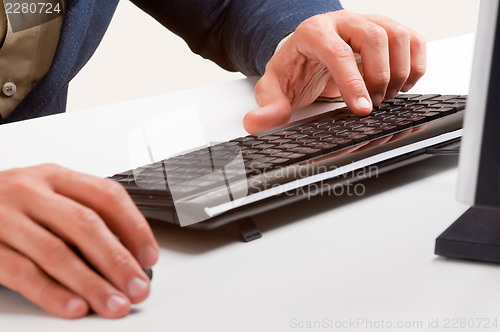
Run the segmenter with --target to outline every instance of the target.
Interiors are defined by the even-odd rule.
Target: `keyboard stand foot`
[[[261,238],[262,236],[257,226],[251,218],[246,218],[236,221],[235,223],[238,231],[240,233],[242,237],[244,242],[248,242]]]
[[[445,231],[436,239],[435,254],[453,258],[500,263],[500,209],[474,206],[468,210],[459,218]]]

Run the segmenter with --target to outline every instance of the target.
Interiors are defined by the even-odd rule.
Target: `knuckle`
[[[73,222],[77,224],[77,227],[81,230],[88,232],[96,231],[100,218],[96,212],[89,208],[82,206],[80,206],[73,209]]]
[[[341,17],[346,19],[349,20],[351,19],[360,17],[361,15],[355,12],[349,10],[343,9],[345,10],[341,10],[332,12],[330,12],[323,15],[329,15],[334,18]]]
[[[28,285],[30,285],[37,275],[41,274],[41,269],[29,259],[21,259],[23,260],[18,260],[13,264],[7,264],[2,268],[6,268],[7,273],[12,276],[18,276],[12,279],[12,284],[8,286],[16,291],[22,292],[26,287]]]
[[[43,173],[48,174],[57,174],[63,171],[63,167],[59,166],[60,165],[50,163],[46,163],[35,167],[35,168]]]
[[[392,21],[392,19],[391,19],[386,16],[378,14],[370,14],[365,16],[369,18],[369,19],[377,21]]]
[[[60,239],[56,238],[50,238],[49,240],[43,241],[45,242],[40,244],[43,249],[41,253],[41,261],[40,263],[44,266],[52,266],[57,267],[64,266],[68,258],[68,248],[66,244]]]
[[[57,289],[57,287],[55,283],[47,282],[48,283],[43,283],[43,285],[39,285],[36,289],[37,294],[35,296],[41,303],[43,306],[43,303],[51,303],[57,300],[54,295],[54,294]]]
[[[388,44],[388,36],[386,30],[380,26],[379,26],[375,24],[371,24],[364,30],[366,31],[366,35],[367,41],[376,47],[380,47],[384,46]]]
[[[391,78],[391,82],[394,82],[398,84],[403,82],[406,81],[409,75],[409,69],[403,69],[405,70],[401,70],[393,71],[391,73],[392,77]]]
[[[330,46],[330,52],[337,58],[341,60],[349,60],[353,58],[354,57],[354,53],[350,46],[348,44],[344,43],[336,43]]]
[[[109,262],[109,267],[111,270],[118,271],[126,269],[130,264],[130,256],[120,250],[114,250],[110,256],[108,260]]]
[[[329,37],[329,34],[332,29],[332,22],[335,21],[336,17],[331,15],[339,15],[339,12],[320,14],[313,16],[307,19],[300,23],[296,30],[296,34],[302,35],[306,37],[304,40],[310,40],[314,41],[319,37],[325,39]]]
[[[399,25],[397,25],[393,27],[392,26],[390,34],[392,39],[399,41],[403,41],[405,42],[410,40],[410,35],[408,29],[403,26]]]
[[[118,201],[124,198],[127,194],[127,193],[123,186],[118,183],[118,182],[111,180],[107,179],[103,179],[103,184],[102,188],[103,198],[106,202],[111,202]]]
[[[36,165],[36,169],[37,173],[46,176],[46,178],[50,180],[59,179],[66,179],[70,178],[71,174],[70,170],[56,164],[48,163],[37,166]]]
[[[384,71],[378,71],[375,75],[371,75],[371,76],[368,80],[368,76],[367,78],[367,82],[369,79],[370,83],[370,84],[376,87],[384,87],[388,85],[390,81],[391,77],[391,73],[388,71],[382,70]]]
[[[316,15],[307,19],[302,22],[301,23],[298,28],[299,30],[303,30],[303,29],[307,30],[311,28],[315,28],[322,23],[324,15]]]
[[[361,89],[364,87],[364,83],[363,79],[356,75],[348,75],[344,80],[344,84],[348,86],[349,86],[350,89],[355,89],[353,90]]]
[[[141,235],[145,234],[149,234],[151,233],[151,229],[148,222],[147,222],[145,218],[138,219],[138,222],[133,225],[135,234],[141,234]]]
[[[7,189],[7,191],[12,193],[16,193],[20,195],[27,195],[31,193],[35,189],[32,183],[27,176],[22,173],[16,173],[4,180],[3,181],[2,186]]]
[[[426,65],[424,64],[415,64],[414,66],[413,64],[411,71],[411,75],[418,78],[423,77],[426,72]]]
[[[420,48],[425,46],[427,42],[424,36],[418,33],[414,32],[412,37],[412,41],[416,47],[420,47]]]

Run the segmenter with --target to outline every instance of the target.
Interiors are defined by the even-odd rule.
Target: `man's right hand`
[[[90,309],[104,317],[113,318],[124,316],[129,312],[131,303],[139,303],[148,296],[150,288],[149,279],[142,268],[148,268],[155,264],[158,258],[158,247],[150,227],[125,190],[116,182],[79,173],[54,165],[43,165],[34,167],[0,172],[0,284],[19,293],[48,312],[61,317],[74,318],[85,316]],[[93,266],[95,271],[75,253],[75,248]]]

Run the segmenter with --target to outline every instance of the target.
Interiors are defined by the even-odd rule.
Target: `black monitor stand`
[[[480,206],[474,206],[470,208],[436,239],[435,254],[443,256],[453,258],[500,263],[500,209]]]

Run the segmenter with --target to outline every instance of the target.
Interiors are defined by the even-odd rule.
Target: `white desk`
[[[256,218],[264,237],[250,243],[240,243],[231,226],[207,233],[155,224],[154,229],[161,248],[161,258],[155,269],[151,297],[122,320],[107,320],[94,316],[75,321],[68,321],[51,317],[16,294],[0,288],[0,331],[225,331],[282,331],[299,330],[299,324],[316,321],[324,323],[323,329],[331,328],[331,324],[368,319],[373,325],[405,323],[422,324],[421,332],[429,328],[429,320],[443,329],[447,319],[497,319],[500,302],[500,267],[495,265],[448,260],[433,255],[435,238],[468,207],[455,201],[456,158],[445,157],[423,162],[382,175],[376,180],[364,181],[368,193],[360,198],[346,197],[320,197],[261,215]],[[241,122],[244,113],[255,106],[252,92],[253,80],[244,80],[89,110],[76,112],[0,127],[0,142],[10,142],[2,146],[1,169],[50,161],[101,176],[113,174],[128,167],[127,133],[139,119],[155,116],[166,110],[192,103],[196,104],[210,140],[225,140],[244,134]],[[474,36],[462,36],[429,44],[429,72],[413,91],[467,94]]]

